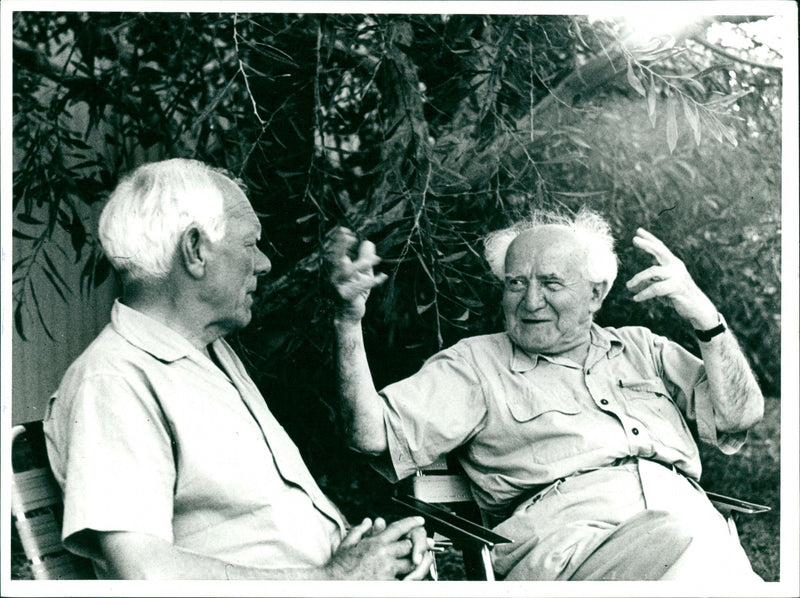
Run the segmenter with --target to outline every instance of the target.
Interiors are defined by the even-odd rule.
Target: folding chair
[[[467,580],[496,580],[490,557],[490,550],[497,544],[511,541],[496,534],[476,522],[485,523],[472,496],[468,479],[452,456],[448,456],[419,471],[410,480],[410,487],[401,485],[394,500],[426,518],[426,528],[436,532],[434,539],[440,547],[448,544],[440,538],[449,538],[455,548],[460,549],[463,556]],[[706,491],[709,501],[725,516],[730,533],[738,538],[734,517],[735,513],[755,514],[770,511],[770,507]],[[445,517],[448,511],[462,521]],[[402,490],[410,492],[412,496],[402,496]],[[440,517],[447,520],[444,525],[436,519]],[[440,514],[445,506],[444,516]]]
[[[441,550],[449,546],[461,551],[467,580],[478,580],[495,581],[490,555],[491,549],[498,544],[512,541],[493,532],[484,526],[479,509],[472,496],[467,477],[455,463],[443,458],[422,470],[399,487],[393,500],[426,518],[426,529],[434,532],[436,547]],[[431,575],[436,580],[437,574],[435,563]]]
[[[25,555],[29,562],[32,575],[37,580],[84,579],[95,579],[95,574],[90,560],[77,557],[64,548],[61,538],[61,528],[63,513],[62,493],[47,463],[42,431],[38,424],[14,426],[12,430],[12,461],[16,450],[18,462],[22,460],[23,446],[27,443],[28,459],[34,466],[23,471],[13,471],[11,486],[12,500],[12,515]]]

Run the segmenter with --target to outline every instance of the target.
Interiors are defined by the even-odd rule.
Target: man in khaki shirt
[[[375,463],[391,479],[402,478],[455,450],[472,484],[473,494],[487,519],[499,524],[495,530],[515,542],[494,548],[492,561],[498,573],[514,580],[658,579],[726,581],[758,581],[743,550],[697,484],[701,469],[694,435],[728,453],[739,449],[749,428],[763,416],[763,398],[737,343],[713,304],[691,279],[683,263],[650,233],[639,228],[632,243],[654,258],[654,264],[627,282],[636,302],[662,297],[697,331],[702,359],[642,327],[601,328],[592,321],[618,274],[610,227],[598,214],[584,209],[573,218],[545,212],[486,238],[486,258],[493,272],[504,282],[505,332],[467,338],[431,357],[416,374],[376,392],[367,363],[360,324],[370,289],[384,281],[385,275],[372,273],[378,259],[371,244],[363,242],[354,261],[347,256],[356,239],[349,231],[339,231],[330,244],[331,279],[340,297],[335,322],[338,337],[341,387],[351,424],[353,447],[370,455],[390,457]]]
[[[349,530],[341,514],[317,486],[290,438],[273,416],[224,336],[249,324],[258,277],[269,272],[270,262],[257,246],[262,227],[242,189],[226,175],[199,162],[177,159],[141,166],[119,184],[102,213],[98,231],[104,251],[122,278],[124,294],[114,305],[110,324],[69,369],[48,407],[44,425],[52,468],[64,491],[64,541],[68,549],[93,560],[98,577],[130,579],[422,579],[432,562],[421,518],[408,518],[392,523],[367,519]]]

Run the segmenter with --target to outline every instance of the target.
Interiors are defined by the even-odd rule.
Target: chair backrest
[[[16,451],[17,461],[28,461],[22,465],[14,464],[11,487],[12,515],[24,553],[28,560],[33,578],[38,580],[71,579],[93,579],[95,575],[90,561],[74,555],[64,548],[61,538],[61,526],[63,514],[62,494],[47,462],[41,430],[37,425],[15,426],[12,430],[12,462]]]
[[[437,506],[441,506],[470,522],[480,525],[484,524],[479,510],[471,492],[469,480],[451,455],[449,458],[443,458],[421,470],[414,476],[410,478],[410,492],[414,498]],[[465,540],[461,534],[451,537],[453,545],[461,551],[466,576],[468,580],[484,580],[493,581],[495,577],[489,551],[496,540],[508,541],[502,538],[493,538],[493,533],[486,529],[477,531],[477,536],[485,536],[477,540]],[[430,514],[426,524],[430,527],[432,523]],[[434,535],[435,540],[439,534]]]

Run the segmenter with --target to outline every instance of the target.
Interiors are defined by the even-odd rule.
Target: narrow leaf
[[[635,91],[645,98],[646,92],[641,82],[634,72],[630,59],[627,64],[627,78],[628,82]]]
[[[29,215],[24,213],[17,214],[17,219],[22,222],[26,224],[35,225],[40,225],[45,224],[41,221]]]
[[[15,229],[12,233],[13,238],[16,238],[24,240],[36,240],[36,238],[34,237],[21,232]]]
[[[701,138],[701,133],[697,111],[697,108],[694,102],[690,102],[685,96],[682,96],[682,101],[684,113],[687,121],[694,134],[694,138],[697,146],[699,146]]]
[[[666,134],[667,142],[670,153],[673,153],[677,143],[678,134],[675,103],[674,98],[668,98],[666,108]]]
[[[738,143],[734,129],[725,125],[721,125],[721,131],[726,140],[730,143],[735,147],[737,147]]]
[[[43,269],[43,272],[48,279],[51,284],[63,301],[65,303],[69,302],[68,301],[63,291],[62,291],[52,273],[46,269]]]
[[[53,336],[48,328],[44,319],[38,299],[33,284],[31,284],[30,287],[31,295],[34,302],[35,307],[37,316],[44,330],[47,335],[51,340],[55,340]]]
[[[58,269],[47,253],[47,252],[43,250],[42,253],[46,263],[49,267],[51,272],[61,283],[64,287],[70,294],[72,293],[71,289],[69,285],[59,272]],[[46,274],[48,269],[44,269]]]
[[[651,72],[650,81],[650,85],[647,94],[648,115],[650,119],[652,127],[655,127],[656,123],[656,92],[655,81]]]
[[[14,310],[14,324],[17,334],[21,337],[23,341],[27,341],[27,338],[24,333],[24,329],[22,313],[21,309],[23,305],[22,302],[18,302]]]

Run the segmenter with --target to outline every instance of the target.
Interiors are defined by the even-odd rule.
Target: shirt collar
[[[197,350],[187,339],[171,328],[122,303],[117,299],[114,303],[111,314],[111,323],[114,329],[131,344],[165,362],[172,362],[187,356]]]
[[[590,332],[590,353],[587,359],[587,365],[598,361],[604,354],[610,359],[621,353],[624,349],[624,343],[615,333],[593,323]],[[522,373],[534,369],[541,358],[554,363],[568,364],[560,359],[540,354],[529,354],[514,344],[510,337],[507,337],[511,346],[511,351],[509,367],[511,371]],[[602,355],[597,355],[598,350]]]

